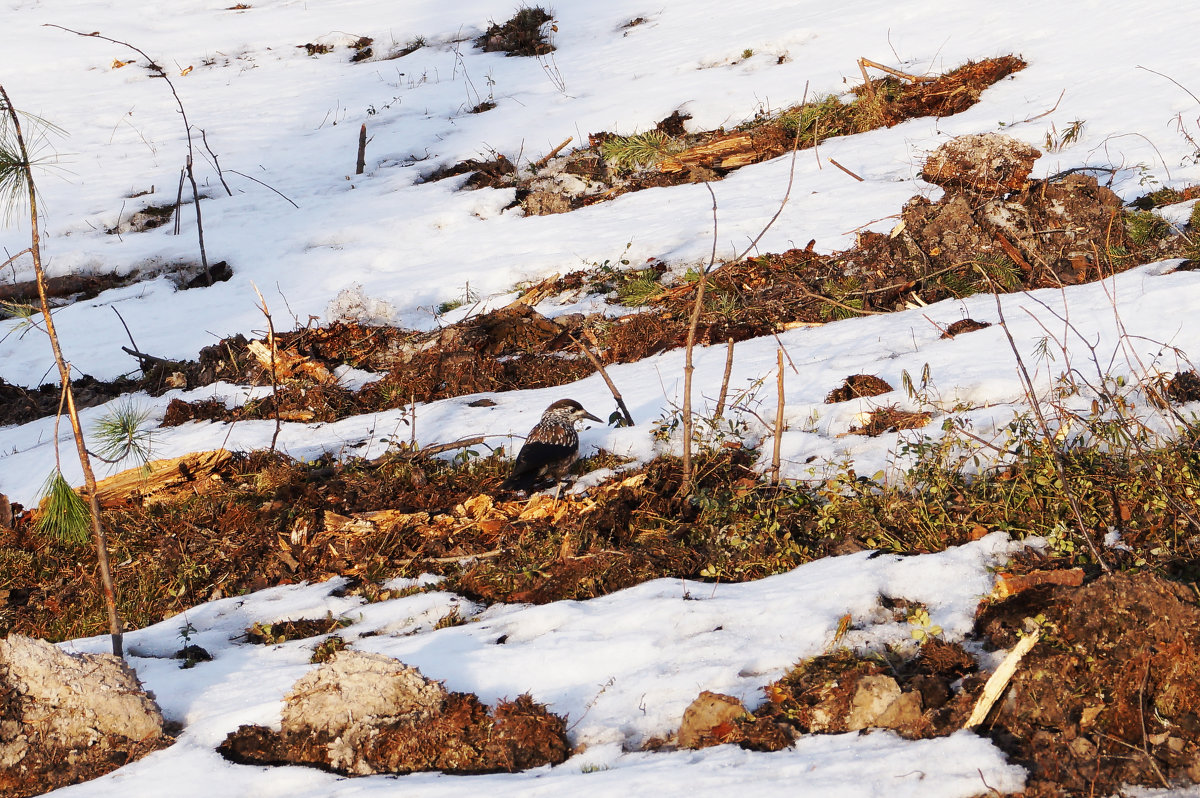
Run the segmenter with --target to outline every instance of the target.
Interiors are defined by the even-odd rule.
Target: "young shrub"
[[[110,464],[118,464],[132,457],[143,466],[149,462],[152,442],[152,432],[144,426],[150,414],[148,410],[142,408],[135,404],[132,399],[126,399],[97,421],[92,430],[97,449],[96,454]]]
[[[91,533],[91,520],[88,508],[84,501],[65,479],[59,470],[55,469],[47,479],[43,486],[36,529],[41,534],[50,539],[71,545],[80,545],[86,543]]]

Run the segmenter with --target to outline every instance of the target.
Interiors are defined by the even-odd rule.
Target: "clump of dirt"
[[[840,733],[869,728],[888,728],[909,739],[943,736],[960,729],[967,719],[984,683],[974,659],[961,646],[930,637],[913,655],[904,656],[892,651],[862,656],[845,649],[803,660],[779,680],[763,688],[768,701],[753,714],[759,723],[767,721],[790,730],[791,734]]]
[[[152,697],[141,686],[133,670],[122,661],[110,655],[68,654],[47,642],[11,634],[0,643],[0,794],[6,798],[23,798],[95,778],[170,744],[170,739],[163,734],[163,717]]]
[[[941,337],[944,338],[953,338],[959,335],[991,327],[991,323],[977,321],[969,318],[965,318],[952,323],[946,327]]]
[[[259,645],[274,645],[294,640],[328,634],[346,625],[340,620],[331,617],[322,619],[302,619],[267,623],[257,622],[245,632],[247,641]]]
[[[373,57],[373,40],[371,37],[361,36],[349,46],[354,52],[350,59],[351,63],[355,63],[368,60]]]
[[[243,726],[231,733],[218,749],[224,757],[242,764],[303,764],[351,776],[438,770],[451,773],[512,772],[564,762],[569,754],[565,721],[525,694],[490,711],[474,695],[448,692],[438,683],[427,679],[416,670],[386,656],[343,650],[297,682],[285,699],[280,732],[260,726]]]
[[[908,429],[916,429],[926,426],[932,417],[929,412],[906,411],[895,405],[890,405],[872,410],[865,422],[860,426],[853,426],[848,430],[852,434],[860,434],[874,437],[885,433]]]
[[[1147,573],[1112,573],[1081,587],[1053,586],[1025,591],[1004,602],[986,607],[977,620],[976,632],[992,645],[1007,648],[1014,645],[1027,617],[1037,619],[1044,637],[1022,660],[1007,692],[985,728],[995,742],[1030,772],[1025,794],[1032,797],[1117,793],[1126,783],[1158,787],[1200,779],[1200,611],[1193,591]]]
[[[829,404],[847,401],[856,398],[869,397],[883,394],[894,390],[892,386],[883,379],[873,375],[855,374],[847,377],[839,388],[833,390],[826,396],[825,403]]]
[[[105,229],[107,234],[125,234],[133,232],[142,232],[162,226],[169,222],[177,209],[176,204],[171,204],[145,207],[133,213],[125,220],[118,219],[117,225],[112,228]]]
[[[509,56],[541,56],[549,54],[556,49],[546,36],[546,24],[552,22],[553,17],[540,6],[530,7],[526,6],[518,9],[515,15],[502,25],[493,22],[484,33],[473,42],[475,46],[487,52],[504,52]]]
[[[1195,401],[1200,401],[1200,378],[1195,371],[1190,370],[1183,372],[1177,372],[1169,381],[1166,388],[1167,395],[1176,402],[1183,403]]]
[[[928,157],[920,176],[927,181],[945,187],[981,194],[1002,194],[1020,190],[1025,186],[1034,162],[1042,154],[1036,148],[1000,134],[986,133],[957,137],[942,145]]]
[[[781,750],[794,742],[794,737],[789,728],[765,718],[757,718],[749,713],[737,698],[704,690],[686,709],[676,739],[676,745],[680,748],[695,749],[734,742],[749,750],[768,751]],[[656,744],[652,748],[662,748]]]

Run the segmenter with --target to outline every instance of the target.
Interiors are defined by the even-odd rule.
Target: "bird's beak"
[[[589,419],[597,422],[604,423],[603,420],[589,413],[585,412],[582,417],[583,418]]]

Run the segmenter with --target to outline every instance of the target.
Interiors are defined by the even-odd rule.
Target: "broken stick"
[[[984,722],[987,716],[1010,682],[1020,661],[1032,648],[1040,638],[1041,630],[1036,628],[1033,632],[1023,637],[1004,659],[986,683],[983,691],[964,727],[968,729],[975,728]]]

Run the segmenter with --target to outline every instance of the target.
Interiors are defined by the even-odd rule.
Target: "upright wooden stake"
[[[774,427],[774,436],[772,462],[772,481],[775,485],[780,483],[781,460],[781,440],[784,427],[784,412],[785,406],[783,349],[779,348],[777,352],[777,408]]]
[[[367,141],[367,132],[365,123],[363,123],[360,128],[358,142],[356,169],[355,174],[363,174],[365,167],[365,152]]]
[[[714,415],[715,420],[723,417],[724,410],[728,392],[728,388],[731,375],[734,358],[734,340],[731,336],[727,341],[727,349],[725,366],[722,383]]]

